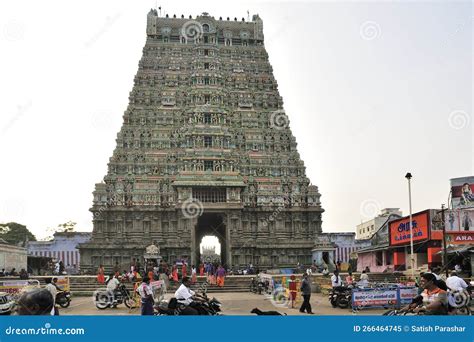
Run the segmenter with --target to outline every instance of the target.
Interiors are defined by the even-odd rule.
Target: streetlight
[[[412,212],[411,191],[411,182],[412,174],[408,172],[405,176],[405,177],[408,181],[409,204],[409,218],[410,238],[410,248],[411,268],[412,277],[414,280],[414,254],[413,239]]]

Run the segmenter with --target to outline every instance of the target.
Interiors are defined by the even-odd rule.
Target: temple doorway
[[[226,227],[224,223],[224,219],[222,214],[214,213],[203,213],[198,219],[198,221],[195,227],[193,246],[195,251],[193,261],[197,266],[201,261],[201,254],[204,240],[204,246],[207,240],[203,238],[210,235],[216,239],[220,248],[219,254],[220,258],[218,261],[224,265],[227,264],[227,248],[228,244],[226,231]]]

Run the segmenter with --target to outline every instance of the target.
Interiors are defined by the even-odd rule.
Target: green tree
[[[11,244],[15,244],[16,245],[20,244],[24,245],[26,241],[36,241],[36,237],[28,230],[26,226],[15,222],[8,222],[10,223],[0,224],[0,238]]]
[[[77,223],[76,222],[68,221],[68,222],[61,224],[59,224],[57,230],[55,231],[62,232],[73,232]]]

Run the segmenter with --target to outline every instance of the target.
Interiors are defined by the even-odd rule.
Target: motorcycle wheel
[[[62,308],[66,308],[69,307],[71,300],[69,299],[67,299],[63,302],[58,303]]]
[[[95,304],[98,309],[102,310],[107,309],[110,305],[109,295],[107,293],[103,293],[101,294],[97,294]]]
[[[341,298],[338,298],[336,301],[336,305],[340,308],[344,309],[348,307],[349,305],[349,304],[345,299],[341,300]]]
[[[335,308],[339,305],[337,305],[337,300],[330,300],[330,302],[333,308]]]

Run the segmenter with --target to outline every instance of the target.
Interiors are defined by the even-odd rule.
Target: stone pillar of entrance
[[[190,228],[191,234],[191,256],[190,254],[191,260],[191,265],[198,265],[200,260],[196,260],[197,251],[200,247],[200,242],[196,240],[196,231],[198,222],[197,218],[189,218],[191,230]]]
[[[230,241],[231,233],[231,220],[230,215],[226,215],[227,217],[227,223],[225,228],[226,230],[224,243],[226,244],[226,258],[225,258],[227,266],[228,267],[230,268],[232,265],[232,260],[231,245]]]

